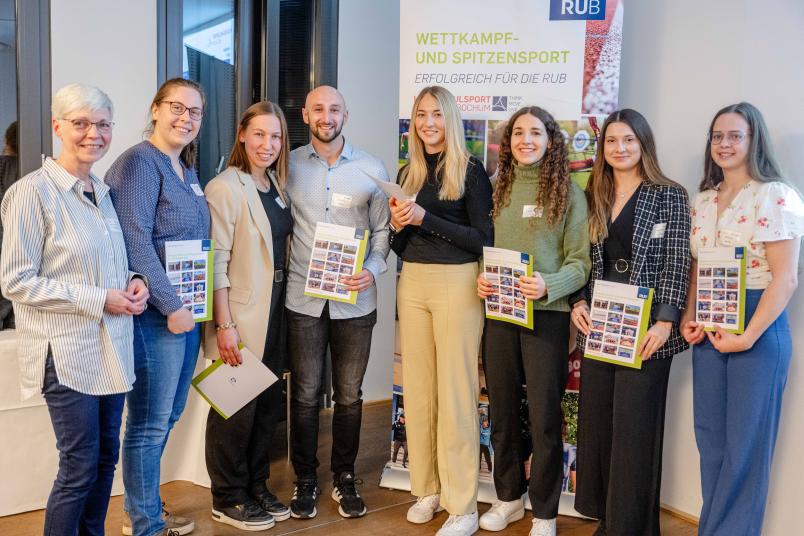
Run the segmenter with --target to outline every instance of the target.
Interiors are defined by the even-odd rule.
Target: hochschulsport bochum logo
[[[456,97],[456,101],[459,108],[462,112],[508,112],[509,110],[518,109],[524,101],[523,96],[491,96],[485,95],[481,96],[477,95],[461,95]]]

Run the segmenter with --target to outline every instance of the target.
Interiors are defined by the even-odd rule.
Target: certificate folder
[[[704,325],[706,331],[714,331],[717,326],[728,332],[739,334],[743,333],[745,321],[746,271],[745,247],[717,247],[715,248],[701,248],[698,253],[696,299],[696,322]]]
[[[599,280],[595,282],[590,313],[592,324],[590,333],[586,341],[584,357],[632,368],[641,369],[642,357],[637,351],[647,331],[654,292],[652,288],[642,287]]]
[[[243,346],[240,350],[243,362],[237,367],[228,366],[219,358],[192,380],[192,385],[211,407],[225,419],[230,417],[278,380],[277,376],[250,351]]]

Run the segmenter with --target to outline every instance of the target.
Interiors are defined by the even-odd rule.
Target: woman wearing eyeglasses
[[[792,352],[792,344],[786,306],[796,288],[801,237],[804,233],[804,203],[799,193],[785,183],[774,157],[766,125],[760,111],[749,103],[743,102],[718,110],[710,126],[705,156],[704,176],[693,206],[691,240],[692,253],[696,259],[700,249],[708,247],[744,247],[747,261],[745,318],[746,326],[743,334],[734,334],[718,329],[706,333],[695,317],[697,291],[691,291],[681,323],[683,336],[693,347],[693,383],[695,434],[700,457],[703,504],[699,525],[700,536],[739,536],[761,534],[772,458],[780,418],[782,399]],[[697,289],[698,279],[697,263],[693,261],[691,272],[692,289]]]
[[[112,137],[112,104],[107,95],[95,87],[73,84],[60,89],[52,100],[54,134],[61,140],[62,152],[56,159],[46,158],[42,167],[16,182],[6,193],[0,210],[5,229],[0,266],[0,281],[15,310],[22,398],[41,392],[48,407],[59,450],[59,469],[46,506],[44,535],[102,534],[119,450],[119,435],[125,394],[135,380],[132,347],[132,316],[143,312],[149,295],[143,280],[129,271],[124,241],[107,186],[91,172],[92,165],[107,153]]]
[[[195,140],[200,128],[205,102],[202,87],[195,82],[184,79],[170,79],[159,88],[150,107],[152,119],[148,129],[149,139],[130,148],[115,161],[106,176],[120,220],[132,269],[147,276],[151,290],[150,307],[134,324],[134,363],[137,380],[127,398],[128,406],[126,429],[123,446],[123,476],[126,493],[124,507],[130,519],[124,521],[123,533],[138,536],[152,536],[156,534],[186,534],[194,528],[193,521],[164,515],[159,493],[161,455],[171,430],[183,411],[200,347],[200,327],[195,324],[190,310],[183,306],[165,272],[165,243],[169,241],[196,240],[209,238],[210,213],[193,166],[196,151]]]

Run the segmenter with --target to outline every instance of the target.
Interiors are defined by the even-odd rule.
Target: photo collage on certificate
[[[735,333],[742,333],[744,324],[745,280],[745,261],[744,248],[724,248],[703,248],[699,250],[697,282],[696,309],[696,321],[705,325],[706,330],[713,330],[716,326]]]
[[[166,242],[166,271],[168,278],[183,306],[191,312],[195,321],[205,321],[211,319],[212,315],[211,305],[212,301],[211,275],[212,271],[212,249],[211,240],[191,240],[191,241]]]
[[[319,222],[317,226],[305,286],[305,295],[352,303],[356,303],[357,291],[351,291],[344,285],[339,282],[342,277],[349,277],[362,270],[363,259],[366,247],[368,232],[364,230],[338,225]]]
[[[639,342],[647,329],[648,317],[652,300],[653,289],[605,281],[596,281],[590,312],[591,320],[591,330],[586,343],[585,356],[637,368],[641,368],[641,360],[637,353]]]
[[[528,254],[499,248],[483,247],[484,276],[492,285],[493,293],[485,299],[485,310],[487,318],[505,321],[531,328],[533,327],[533,312],[532,303],[521,293],[519,277],[532,275],[532,257]]]

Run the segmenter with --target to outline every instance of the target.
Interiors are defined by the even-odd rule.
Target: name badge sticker
[[[522,218],[537,218],[542,217],[543,213],[543,207],[536,205],[523,205],[522,214]]]
[[[276,197],[275,200],[278,206],[282,209],[287,209],[287,206],[281,197]]]
[[[742,233],[726,229],[724,229],[719,231],[718,241],[720,245],[729,247],[734,246],[740,243],[742,238]]]
[[[332,206],[340,208],[351,208],[352,202],[352,196],[336,193],[332,194],[331,202]]]
[[[105,218],[105,222],[108,228],[111,232],[118,233],[122,233],[122,230],[117,219],[113,218]]]
[[[667,222],[664,223],[654,224],[651,234],[651,238],[663,238],[667,227]]]
[[[199,184],[193,182],[190,186],[194,193],[198,196],[203,196],[204,194]]]

